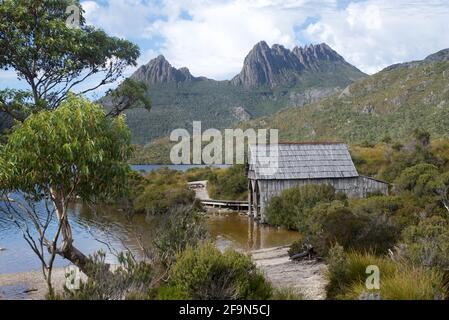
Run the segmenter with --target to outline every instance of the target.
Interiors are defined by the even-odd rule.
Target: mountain
[[[300,108],[286,108],[274,114],[239,123],[236,127],[244,129],[250,128],[259,129],[268,128],[279,129],[280,139],[284,142],[311,141],[334,141],[338,140],[353,144],[370,143],[378,143],[388,136],[394,142],[407,142],[415,129],[427,130],[435,138],[449,136],[449,49],[431,55],[423,60],[393,65],[371,76],[363,78],[349,85],[344,89],[335,94]],[[169,153],[172,145],[167,138],[158,139],[144,147],[138,148],[134,163],[169,163]]]
[[[300,84],[305,75],[310,75],[322,73],[326,73],[332,77],[339,75],[345,74],[347,79],[354,80],[360,78],[361,72],[356,68],[348,63],[336,52],[327,45],[323,43],[318,45],[312,45],[302,48],[296,47],[291,51],[280,45],[274,45],[271,49],[266,42],[262,41],[255,46],[245,59],[244,66],[240,74],[230,81],[235,85],[242,85],[247,88],[252,88],[267,85],[273,88],[284,85],[293,85]]]
[[[163,56],[159,56],[137,70],[130,78],[146,83],[149,88],[147,94],[151,97],[153,106],[151,112],[137,108],[127,111],[127,122],[131,130],[134,143],[145,144],[158,138],[167,136],[176,128],[190,129],[193,121],[202,121],[203,129],[212,128],[222,129],[234,126],[238,122],[272,114],[286,107],[300,107],[340,91],[348,85],[366,75],[346,61],[326,44],[314,45],[289,50],[279,45],[274,45],[270,48],[265,42],[259,42],[247,56],[240,74],[230,80],[218,81],[202,77],[194,77],[187,68],[176,69]],[[108,109],[108,96],[102,102]]]
[[[174,82],[176,83],[181,82],[192,81],[196,79],[191,75],[190,71],[186,68],[177,69],[171,66],[164,56],[160,55],[149,63],[139,68],[132,76],[132,78],[143,82],[149,85],[159,84],[166,83],[166,84]]]
[[[342,140],[349,143],[380,142],[384,137],[389,137],[396,141],[405,141],[415,129],[423,129],[429,131],[433,137],[449,137],[449,49],[445,49],[422,60],[391,66],[374,75],[360,80],[350,85],[339,93],[301,108],[291,108],[285,109],[274,115],[264,117],[243,123],[240,127],[263,128],[276,128],[280,130],[280,138],[285,141],[323,140]]]

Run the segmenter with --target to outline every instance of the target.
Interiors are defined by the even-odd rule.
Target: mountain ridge
[[[178,69],[174,67],[167,61],[163,55],[159,55],[159,56],[152,60],[147,64],[142,66],[136,71],[131,75],[131,78],[137,80],[150,84],[162,83],[177,82],[192,81],[198,78],[193,77],[188,68],[185,67]]]
[[[449,49],[445,49],[429,56],[425,59],[388,67],[373,75],[351,84],[339,94],[333,95],[299,109],[287,108],[273,115],[251,120],[239,125],[244,128],[276,128],[280,130],[281,139],[292,141],[317,140],[334,138],[352,143],[378,143],[387,137],[396,141],[403,141],[417,129],[428,131],[435,137],[449,137],[449,65]],[[286,121],[293,122],[296,126],[285,126]]]
[[[270,48],[264,40],[256,44],[246,57],[241,72],[230,81],[235,85],[242,85],[248,88],[264,85],[268,85],[272,88],[285,84],[292,85],[296,84],[299,75],[309,72],[326,72],[328,67],[327,63],[339,63],[356,72],[362,73],[360,70],[346,62],[344,58],[326,44],[322,43],[317,45],[308,45],[304,47],[296,47],[292,50],[287,49],[281,45],[275,44]]]
[[[449,48],[433,54],[422,60],[391,66],[375,74],[352,83],[345,88],[325,98],[299,108],[295,107],[285,108],[274,114],[255,118],[238,123],[235,127],[243,129],[278,129],[280,141],[344,141],[349,144],[362,145],[388,141],[399,148],[401,144],[405,144],[416,129],[428,131],[434,138],[449,137],[449,59]],[[161,138],[146,146],[138,149],[134,162],[139,163],[169,163],[169,156],[171,145],[168,138]]]
[[[285,107],[299,107],[340,91],[354,81],[367,76],[346,61],[326,44],[311,45],[301,48],[296,46],[292,51],[276,43],[271,47],[263,41],[255,45],[246,57],[241,72],[231,79],[219,81],[200,76],[194,77],[187,68],[176,69],[161,55],[142,66],[131,76],[132,79],[144,82],[149,88],[147,93],[152,99],[153,107],[150,112],[137,108],[126,112],[128,125],[131,130],[134,144],[145,144],[155,139],[169,135],[172,130],[179,128],[189,129],[193,121],[202,121],[204,129],[211,128],[223,129],[231,127],[238,122],[274,113]],[[108,109],[108,97],[101,99],[104,106]]]
[[[212,79],[202,76],[196,77],[192,75],[187,67],[177,68],[173,67],[164,55],[160,55],[150,61],[146,64],[138,68],[131,76],[130,78],[152,84],[175,82],[199,81],[204,80],[226,82],[228,81],[237,86],[240,85],[251,88],[259,86],[269,85],[272,88],[286,83],[278,83],[273,80],[277,74],[287,71],[294,71],[298,73],[305,72],[323,72],[327,71],[322,61],[329,62],[337,62],[342,63],[356,72],[363,74],[360,70],[346,62],[345,59],[324,42],[316,45],[312,44],[301,47],[295,46],[291,51],[280,44],[274,44],[270,48],[265,41],[259,41],[247,55],[244,60],[244,64],[240,73],[228,80],[218,80]],[[246,78],[251,78],[259,76],[259,79],[249,79],[249,83]],[[287,83],[291,85],[296,83]]]

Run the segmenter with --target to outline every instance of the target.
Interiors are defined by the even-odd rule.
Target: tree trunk
[[[53,200],[53,204],[55,208],[58,221],[60,225],[60,232],[62,239],[61,243],[61,247],[57,250],[57,254],[70,261],[76,266],[84,273],[88,275],[87,265],[91,260],[79,250],[73,246],[73,238],[71,228],[68,217],[67,208],[68,203],[67,203],[63,194],[53,189],[52,188],[51,192]]]
[[[87,268],[88,264],[92,261],[85,255],[75,247],[72,244],[70,247],[66,247],[65,250],[60,252],[59,255],[68,260],[78,267],[82,272],[88,276],[89,276]]]

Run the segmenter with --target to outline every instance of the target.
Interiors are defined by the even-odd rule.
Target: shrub
[[[394,262],[385,258],[378,257],[370,253],[365,253],[355,252],[345,253],[342,246],[336,245],[329,252],[328,259],[327,257],[328,269],[327,274],[328,284],[326,288],[328,299],[337,299],[343,297],[344,295],[353,285],[362,283],[364,284],[367,277],[366,268],[371,265],[378,266],[381,273],[381,277],[387,276],[393,274],[395,270]]]
[[[384,253],[396,243],[398,236],[398,229],[392,222],[384,210],[388,211],[388,209],[382,206],[389,203],[380,201],[383,197],[350,201],[350,204],[339,201],[335,201],[331,203],[322,203],[317,205],[310,211],[306,221],[306,226],[304,236],[308,238],[317,253],[322,256],[326,256],[329,250],[333,244],[338,243],[348,250],[371,251],[379,253]]]
[[[231,299],[269,299],[272,295],[272,286],[267,282],[262,274],[248,256],[230,249],[222,253],[212,244],[205,244],[196,249],[192,248],[186,249],[179,257],[170,272],[169,289],[164,289],[171,292],[182,292],[190,299],[207,300],[222,299],[226,300]]]
[[[449,226],[447,220],[437,216],[423,220],[417,226],[411,226],[404,230],[402,234],[403,242],[403,250],[402,255],[413,264],[418,266],[433,267],[437,267],[445,270],[449,270]]]
[[[131,300],[149,299],[151,290],[157,285],[155,280],[155,272],[152,266],[144,262],[137,262],[130,253],[123,253],[118,256],[119,266],[113,270],[109,270],[109,266],[105,262],[105,254],[102,252],[98,252],[92,258],[87,267],[90,275],[86,282],[81,282],[79,289],[72,291],[64,287],[64,293],[60,296],[52,297],[57,299],[78,300],[114,300],[133,299]]]
[[[215,171],[212,167],[208,167],[204,168],[192,168],[187,170],[185,174],[186,178],[188,182],[197,181],[209,180],[214,179],[216,169]]]
[[[427,186],[430,181],[435,180],[439,173],[438,169],[436,166],[429,164],[418,164],[418,165],[405,169],[401,174],[395,181],[395,189],[398,191],[408,191],[412,192],[418,196],[422,196],[430,193]]]
[[[196,203],[195,192],[191,190],[187,186],[172,186],[170,185],[156,186],[151,185],[146,187],[144,191],[134,200],[134,209],[136,213],[145,213],[151,215],[157,215],[166,214],[170,209],[178,207],[196,204],[199,207]]]
[[[337,201],[328,204],[321,204],[312,209],[307,220],[306,236],[308,237],[317,253],[321,256],[326,256],[331,246],[336,243],[340,244],[346,249],[358,247],[359,236],[366,222],[353,214],[349,208],[344,206],[341,202]]]
[[[381,169],[389,164],[389,160],[387,156],[389,152],[389,147],[385,144],[378,144],[373,147],[369,147],[365,148],[361,146],[351,146],[351,155],[356,166],[358,171],[362,174],[370,176],[376,176],[381,170]]]
[[[207,239],[208,233],[205,224],[203,216],[196,211],[194,207],[179,207],[171,209],[166,215],[157,218],[154,222],[157,226],[156,230],[157,236],[153,241],[154,252],[157,259],[166,269],[170,268],[175,261],[177,256],[188,247],[196,247],[198,244]]]
[[[195,192],[189,189],[184,174],[178,171],[163,168],[149,173],[144,179],[144,181],[140,181],[134,189],[135,196],[133,202],[134,213],[145,213],[151,215],[165,214],[171,209],[182,206],[195,206],[199,211],[201,207],[200,203],[195,198]]]
[[[440,271],[433,270],[399,264],[393,274],[385,276],[381,272],[380,289],[375,291],[368,290],[363,282],[356,282],[339,298],[346,299],[355,300],[369,293],[378,293],[380,300],[440,300],[445,298],[446,287],[444,285],[444,276]]]
[[[208,190],[211,197],[216,199],[237,200],[246,200],[247,198],[248,184],[246,176],[246,171],[244,165],[236,165],[225,169],[215,170],[213,174],[209,176]]]
[[[267,223],[274,225],[281,225],[291,229],[295,229],[303,232],[306,227],[306,221],[308,213],[314,206],[320,202],[330,202],[336,199],[335,189],[331,186],[327,185],[308,185],[289,189],[283,191],[280,196],[273,197],[268,204],[266,211]]]
[[[369,253],[351,252],[346,254],[341,246],[334,246],[330,251],[328,259],[328,270],[327,272],[328,284],[326,288],[328,299],[348,299],[352,300],[361,299],[371,294],[377,294],[382,300],[410,300],[441,299],[445,297],[446,288],[444,284],[444,274],[434,269],[426,269],[419,267],[414,267],[404,263],[399,263],[385,257],[380,257]],[[368,290],[365,283],[368,276],[365,269],[369,266],[377,266],[380,271],[380,290]]]

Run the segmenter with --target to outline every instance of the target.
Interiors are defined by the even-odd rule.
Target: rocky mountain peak
[[[235,85],[242,85],[248,88],[262,86],[276,87],[280,85],[291,85],[296,83],[301,75],[307,72],[326,72],[333,68],[332,65],[338,65],[354,69],[351,71],[362,73],[354,67],[347,63],[341,56],[325,43],[314,45],[308,45],[304,47],[296,47],[292,50],[287,49],[281,45],[275,44],[270,48],[265,41],[261,41],[252,49],[245,59],[242,71],[231,81]]]
[[[152,84],[171,83],[176,83],[194,80],[195,79],[187,68],[176,69],[167,61],[163,55],[159,55],[159,56],[149,62],[148,64],[141,67],[130,77],[134,79],[152,85]]]
[[[255,45],[253,49],[249,53],[245,59],[243,68],[240,74],[235,77],[232,81],[233,84],[238,85],[242,85],[246,87],[254,87],[268,85],[273,87],[280,84],[276,78],[276,75],[280,74],[285,70],[296,70],[299,66],[297,60],[294,56],[291,51],[280,45],[274,45],[271,49],[266,42],[262,41]]]

